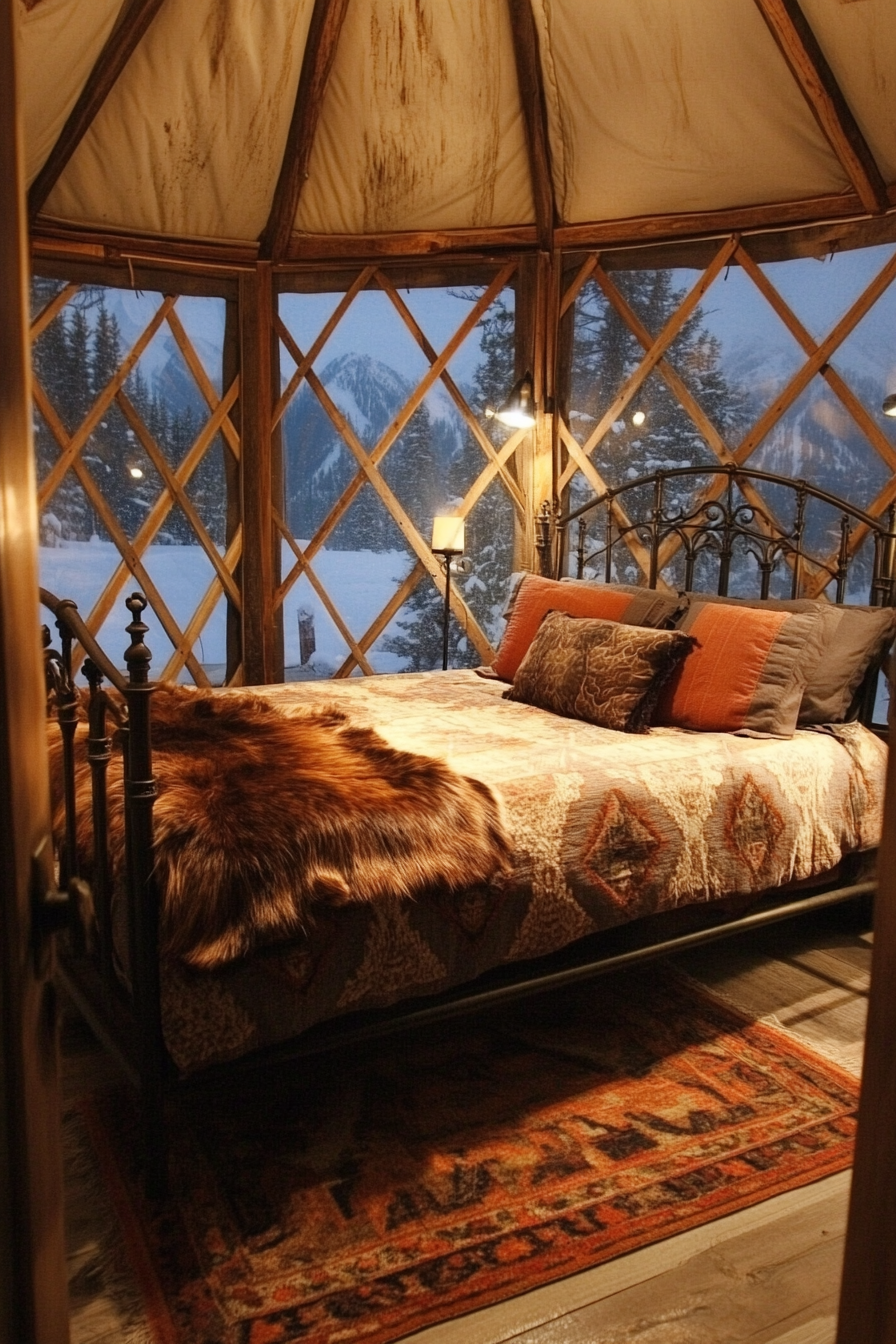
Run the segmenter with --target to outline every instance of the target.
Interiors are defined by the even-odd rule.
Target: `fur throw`
[[[427,890],[453,891],[488,881],[508,866],[509,845],[495,797],[484,783],[458,775],[442,761],[393,749],[371,729],[353,726],[340,709],[315,708],[287,715],[250,693],[224,695],[161,684],[152,697],[153,768],[160,787],[154,811],[156,874],[161,896],[161,951],[199,968],[215,968],[246,954],[256,946],[295,936],[307,927],[316,901],[331,905],[413,897]],[[108,772],[110,855],[115,886],[120,887],[125,864],[121,753],[115,750]],[[89,771],[83,723],[76,738],[79,847],[88,876],[92,854]],[[50,725],[55,833],[63,834],[59,731]]]

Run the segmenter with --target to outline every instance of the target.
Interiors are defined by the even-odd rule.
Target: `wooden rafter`
[[[509,11],[520,100],[525,128],[539,248],[548,252],[553,249],[553,230],[557,215],[551,166],[546,104],[537,33],[529,0],[507,0]]]
[[[887,188],[878,166],[811,27],[796,0],[754,0],[825,136],[830,144],[864,207],[870,213],[883,213],[888,207]]]
[[[260,241],[260,256],[278,262],[286,258],[301,193],[305,181],[323,101],[349,0],[315,0],[302,65],[290,127],[269,217]]]
[[[29,219],[33,221],[42,208],[59,178],[165,0],[131,0],[108,38],[97,59],[80,95],[43,167],[29,189],[28,198]]]

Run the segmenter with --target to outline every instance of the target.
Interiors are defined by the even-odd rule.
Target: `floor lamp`
[[[464,519],[456,516],[443,516],[434,518],[431,548],[434,554],[441,556],[445,577],[445,592],[442,629],[443,639],[443,649],[442,670],[447,670],[450,609],[451,571],[452,560],[463,554],[464,544]]]

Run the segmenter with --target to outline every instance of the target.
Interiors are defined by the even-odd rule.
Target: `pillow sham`
[[[744,735],[790,737],[795,730],[806,679],[806,668],[818,660],[821,615],[816,611],[797,613],[697,601],[692,603],[678,628],[696,638],[697,646],[685,665],[673,675],[660,697],[655,718],[657,723],[703,731],[727,731]]]
[[[806,670],[806,683],[797,721],[799,726],[841,722],[854,714],[856,695],[869,668],[881,658],[896,636],[896,608],[852,605],[836,605],[820,599],[740,599],[687,593],[682,596],[693,602],[717,603],[799,613],[813,611],[820,612],[820,644],[817,659]]]
[[[555,610],[574,616],[614,620],[633,626],[663,627],[672,623],[681,607],[681,598],[630,585],[598,584],[585,581],[558,581],[527,574],[518,585],[505,630],[490,672],[499,679],[512,681],[547,612]]]
[[[696,640],[680,631],[663,631],[597,618],[578,618],[553,610],[545,616],[504,697],[607,728],[625,732],[646,732],[660,689],[673,670],[689,654]]]

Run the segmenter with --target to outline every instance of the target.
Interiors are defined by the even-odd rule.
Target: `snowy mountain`
[[[282,422],[287,517],[295,536],[310,537],[358,470],[357,461],[310,386],[305,382],[290,405]],[[462,420],[443,389],[432,389],[381,462],[382,474],[418,527],[425,528],[447,500],[451,467],[461,452],[464,433]],[[334,358],[318,375],[329,396],[351,426],[364,448],[370,451],[413,392],[414,384],[392,367],[369,355],[353,353]],[[334,532],[334,544],[356,544],[358,535],[365,535],[377,549],[402,546],[402,540],[384,505],[366,483],[348,510],[349,521]]]

